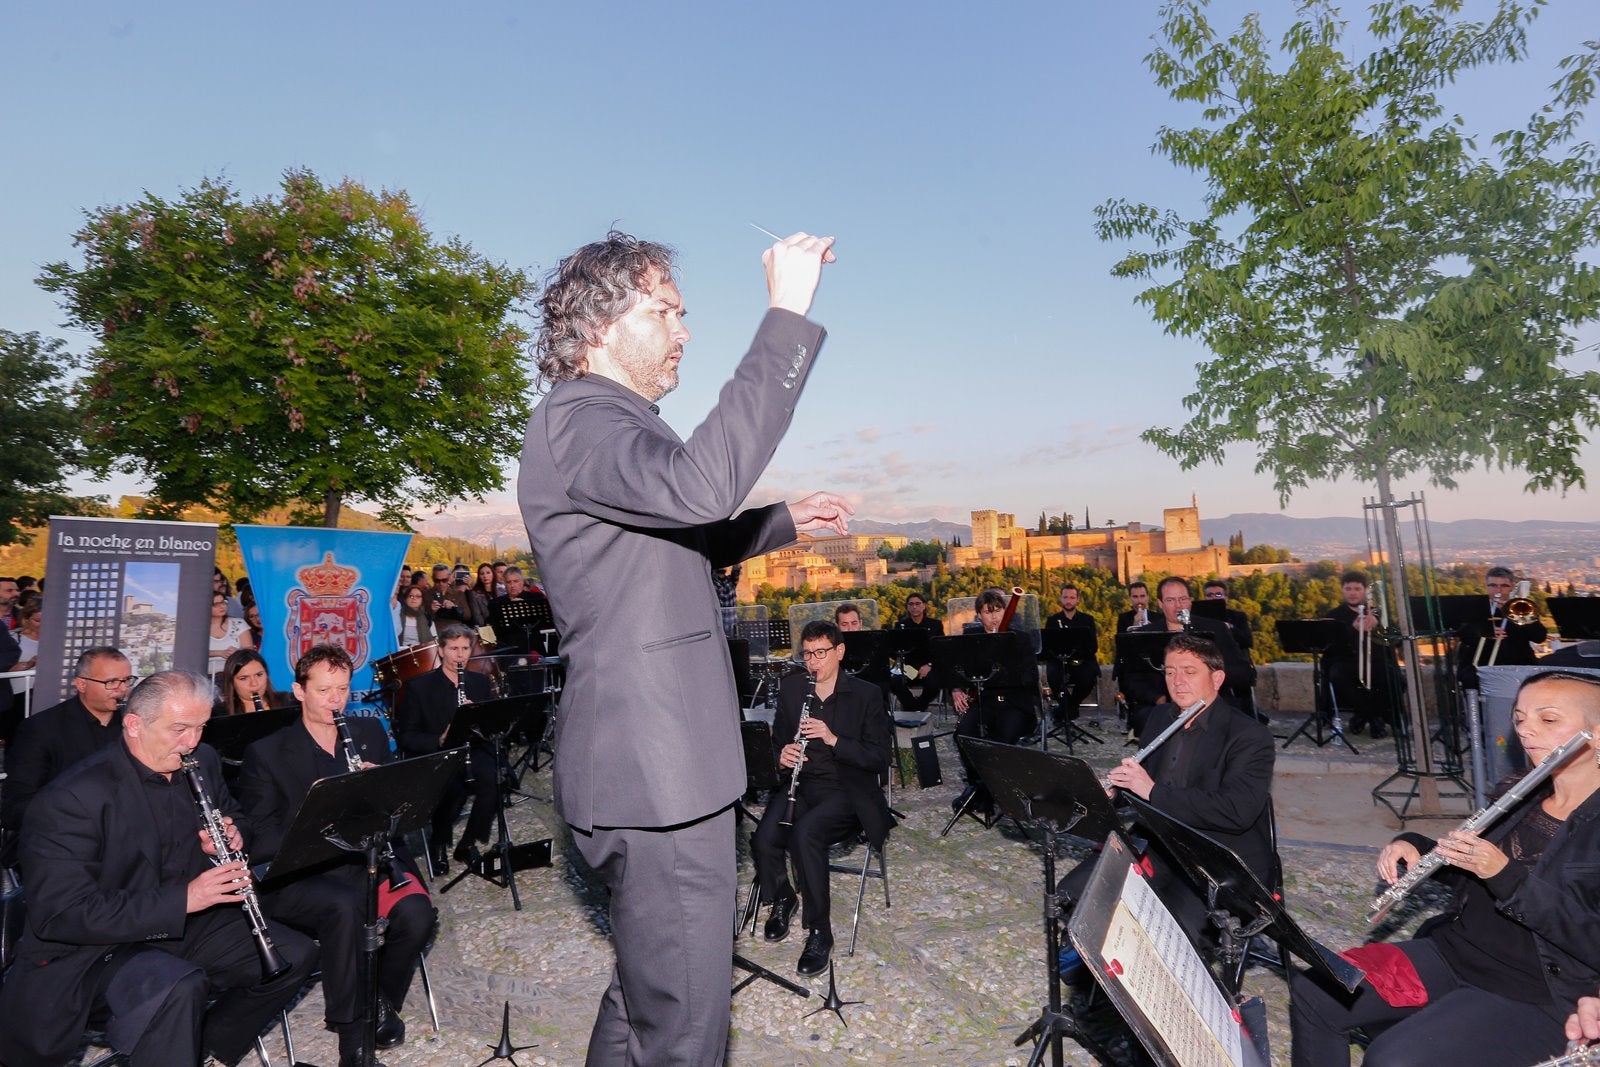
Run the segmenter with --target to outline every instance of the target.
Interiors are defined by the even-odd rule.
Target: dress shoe
[[[441,877],[449,873],[449,846],[447,841],[435,840],[431,845],[431,854],[430,859],[432,871],[435,877]]]
[[[405,1042],[405,1026],[403,1020],[389,1005],[385,998],[379,997],[378,1014],[375,1041],[375,1047],[380,1050],[392,1048]]]
[[[827,968],[834,942],[831,931],[818,929],[810,931],[803,951],[798,961],[797,970],[802,977],[813,977],[821,973]]]
[[[975,792],[975,787],[969,785],[955,798],[951,801],[951,808],[953,812],[959,812],[973,796]]]
[[[468,838],[464,838],[461,842],[457,844],[453,852],[453,858],[459,862],[469,866],[476,862],[480,857],[477,845]]]
[[[799,902],[797,895],[791,889],[788,893],[778,898],[773,904],[763,932],[764,939],[771,942],[782,941],[787,937],[793,916]]]

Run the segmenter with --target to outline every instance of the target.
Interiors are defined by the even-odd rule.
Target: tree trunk
[[[342,507],[342,492],[334,487],[330,487],[325,494],[324,507],[324,517],[323,524],[324,528],[337,528]]]
[[[1396,620],[1401,635],[1407,709],[1419,789],[1419,815],[1442,815],[1426,713],[1416,632],[1411,614],[1398,516],[1394,507],[1388,464],[1381,462],[1377,466],[1377,484],[1391,586],[1394,592]]]

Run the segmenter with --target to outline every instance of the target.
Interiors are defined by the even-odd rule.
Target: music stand
[[[383,925],[378,916],[379,871],[382,851],[392,838],[424,827],[456,769],[453,765],[466,754],[460,750],[446,751],[317,780],[303,800],[262,882],[269,891],[271,882],[326,864],[349,853],[362,853],[366,867],[365,917],[363,947],[358,967],[367,1013],[362,1039],[361,1059],[365,1067],[374,1067],[378,1003],[376,955],[383,942]]]
[[[1073,692],[1070,673],[1071,667],[1087,662],[1093,662],[1097,651],[1094,632],[1085,627],[1048,627],[1041,631],[1041,656],[1060,664],[1066,695],[1070,698]],[[1075,741],[1104,743],[1103,739],[1078,724],[1074,717],[1040,730],[1040,749],[1046,749],[1048,737],[1058,733],[1070,752]]]
[[[1325,652],[1339,640],[1341,623],[1338,619],[1278,620],[1275,624],[1281,647],[1286,652],[1313,655],[1313,707],[1309,715],[1284,741],[1284,749],[1303,734],[1319,748],[1336,739],[1354,755],[1360,755],[1345,735],[1336,698],[1327,690],[1328,699],[1332,706],[1327,737],[1323,732],[1322,702],[1327,684],[1324,677],[1323,664]]]
[[[1037,674],[1031,647],[1013,638],[1010,633],[977,633],[930,638],[930,650],[944,669],[957,679],[973,686],[975,693],[970,709],[976,712],[979,738],[987,737],[986,718],[983,697],[984,687],[1032,685],[1037,692]],[[977,793],[975,788],[958,807],[939,835],[946,836],[963,815],[971,815],[987,829],[994,825],[994,818],[980,816],[971,809]],[[968,786],[981,786],[981,777],[975,782],[969,781]],[[1028,671],[1033,673],[1031,681],[1027,678]]]
[[[551,866],[552,840],[548,838],[521,845],[513,843],[506,816],[506,809],[511,799],[510,767],[506,764],[504,738],[515,725],[526,718],[536,728],[532,732],[542,735],[548,711],[537,706],[537,696],[527,695],[467,704],[457,709],[441,745],[441,749],[452,749],[486,741],[492,750],[499,797],[496,840],[485,854],[466,863],[462,871],[439,889],[442,896],[469,875],[474,875],[498,887],[510,889],[515,911],[521,911],[520,893],[515,877],[516,870]]]
[[[554,629],[553,613],[549,601],[543,598],[519,598],[498,599],[492,603],[490,624],[500,644],[508,644],[524,653],[547,651],[541,636],[543,631]]]
[[[892,632],[861,630],[841,634],[841,640],[846,648],[841,666],[848,673],[855,675],[866,673],[887,675],[887,668],[894,644]]]
[[[1034,1023],[1013,1042],[1017,1046],[1034,1041],[1029,1067],[1041,1063],[1046,1050],[1050,1050],[1053,1066],[1062,1067],[1061,1037],[1071,1036],[1106,1064],[1113,1061],[1078,1024],[1077,1020],[1062,1010],[1060,967],[1061,909],[1056,893],[1055,856],[1058,836],[1067,834],[1098,842],[1119,825],[1114,808],[1092,769],[1083,761],[1069,755],[1040,751],[960,736],[956,741],[988,787],[1002,811],[1025,828],[1043,833],[1043,931],[1048,982],[1047,1003]]]
[[[236,778],[246,750],[250,745],[299,720],[301,716],[301,707],[297,704],[287,707],[240,714],[211,717],[203,727],[201,740],[215,749],[223,762],[225,778],[231,770]]]
[[[1271,937],[1284,952],[1297,956],[1313,971],[1353,993],[1365,973],[1306,934],[1288,914],[1278,896],[1267,889],[1234,852],[1204,834],[1165,813],[1132,793],[1124,797],[1134,813],[1137,824],[1173,861],[1206,899],[1208,915],[1219,936],[1219,962],[1222,966],[1222,980],[1228,992],[1237,996],[1243,972],[1242,962],[1251,937],[1261,934]]]
[[[1420,636],[1428,633],[1453,634],[1465,624],[1489,616],[1489,599],[1486,594],[1458,594],[1432,597],[1412,596],[1408,598],[1414,628]]]
[[[1547,604],[1559,633],[1564,640],[1587,640],[1600,639],[1600,597],[1548,597]]]
[[[741,733],[747,772],[747,791],[735,805],[736,818],[748,818],[753,822],[758,821],[744,803],[761,793],[776,790],[779,784],[778,770],[773,748],[770,724],[760,721],[741,722]],[[765,979],[805,998],[810,996],[809,989],[757,964],[735,950],[733,964],[748,974],[732,988],[733,995],[758,979]],[[739,915],[735,931],[736,938],[747,926],[754,933],[761,903],[759,880],[753,880],[745,908]]]
[[[1165,649],[1172,637],[1179,632],[1162,629],[1152,630],[1130,630],[1115,634],[1115,649],[1116,675],[1121,681],[1124,695],[1128,697],[1128,714],[1129,736],[1124,747],[1136,744],[1136,734],[1142,729],[1149,710],[1165,696],[1164,665]],[[1154,702],[1142,703],[1143,713],[1136,721],[1134,714],[1136,693],[1130,691],[1129,680],[1156,686],[1157,698]],[[1159,613],[1156,618],[1157,624],[1164,626]],[[1151,682],[1151,675],[1156,676],[1157,681]]]
[[[1192,618],[1206,618],[1226,625],[1228,605],[1225,599],[1202,598],[1193,600],[1190,607]]]

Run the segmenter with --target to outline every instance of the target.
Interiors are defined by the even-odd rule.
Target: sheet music
[[[1129,872],[1103,942],[1102,953],[1109,967],[1114,960],[1121,973],[1102,976],[1126,990],[1183,1067],[1243,1067],[1242,1035],[1233,1010],[1174,918],[1143,878]]]

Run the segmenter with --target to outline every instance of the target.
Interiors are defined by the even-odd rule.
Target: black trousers
[[[1430,1001],[1421,1007],[1397,1008],[1384,1001],[1370,984],[1363,982],[1354,994],[1330,990],[1304,973],[1297,973],[1291,984],[1292,1067],[1349,1067],[1349,1031],[1355,1027],[1371,1030],[1384,1026],[1367,1048],[1362,1067],[1404,1067],[1440,1064],[1460,1064],[1475,1067],[1522,1067],[1558,1055],[1565,1047],[1563,1024],[1572,1007],[1522,1003],[1462,982],[1430,941],[1423,939],[1397,943],[1416,968]]]
[[[831,931],[828,848],[861,829],[848,796],[834,783],[802,780],[796,798],[794,826],[785,829],[780,824],[788,805],[786,789],[775,790],[752,837],[751,849],[763,901],[771,902],[791,891],[788,864],[792,861],[802,901],[801,919],[806,928]]]
[[[367,1015],[359,974],[364,936],[366,893],[364,881],[339,872],[312,875],[271,891],[262,901],[270,917],[316,938],[322,947],[322,970],[326,1022],[335,1028],[364,1021]],[[378,991],[397,1011],[402,1007],[422,951],[433,926],[436,912],[427,897],[413,894],[398,901],[390,912],[378,958]]]
[[[1370,673],[1373,687],[1369,689],[1360,687],[1357,661],[1345,659],[1324,659],[1324,673],[1334,701],[1350,729],[1357,730],[1369,724],[1389,726],[1386,694],[1383,689],[1386,684],[1385,677],[1378,662],[1372,662]]]
[[[475,743],[468,748],[473,781],[469,782],[466,770],[458,771],[446,786],[434,814],[430,831],[432,845],[437,848],[452,841],[454,824],[471,797],[472,808],[461,840],[487,842],[495,825],[500,803],[498,770],[493,750],[486,745]]]
[[[1099,677],[1099,667],[1096,663],[1084,662],[1064,663],[1058,660],[1050,660],[1046,665],[1046,676],[1050,689],[1058,698],[1055,716],[1057,722],[1070,722],[1077,719],[1080,707],[1086,697],[1095,690]]]
[[[183,940],[127,946],[95,974],[95,994],[91,1020],[102,1025],[113,1047],[129,1055],[130,1067],[154,1067],[198,1063],[205,1051],[227,1064],[236,1064],[252,1046],[257,1036],[293,998],[314,968],[318,954],[316,945],[304,936],[276,923],[268,923],[274,946],[291,967],[285,974],[270,982],[263,981],[259,956],[242,908],[223,904],[188,918]]]

